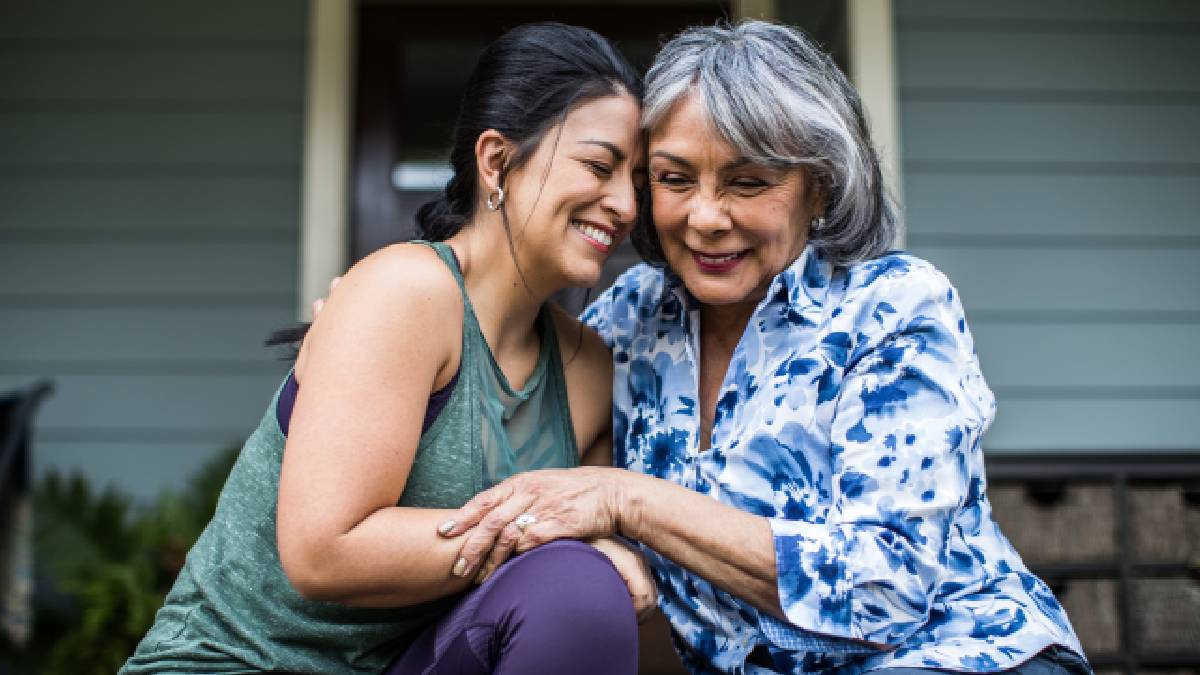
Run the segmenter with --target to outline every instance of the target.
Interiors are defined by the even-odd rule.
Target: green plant
[[[212,516],[221,488],[238,454],[231,448],[191,476],[183,493],[166,492],[149,509],[137,510],[129,498],[110,488],[97,493],[78,472],[66,478],[55,472],[46,476],[35,489],[35,547],[40,577],[50,587],[37,608],[32,658],[33,666],[46,675],[89,675],[93,673],[110,675],[120,667],[149,628],[165,594],[181,568],[187,552]]]

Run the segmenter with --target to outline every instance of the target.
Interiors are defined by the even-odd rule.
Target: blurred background
[[[412,237],[411,214],[446,180],[445,148],[464,81],[481,47],[513,24],[551,19],[593,27],[644,68],[662,40],[688,25],[747,16],[800,25],[832,52],[861,90],[906,223],[904,247],[935,262],[959,288],[1000,413],[985,442],[995,515],[1026,560],[1058,592],[1098,672],[1200,673],[1200,150],[1200,3],[1192,0],[628,0],[624,1],[146,0],[0,0],[0,672],[113,672],[139,639],[211,509],[229,463],[289,366],[261,345],[270,330],[293,323],[346,265],[384,244]],[[643,673],[679,672],[659,621],[645,629]],[[627,246],[614,255],[606,281],[637,258]]]

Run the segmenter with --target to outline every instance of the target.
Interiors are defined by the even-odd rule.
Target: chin
[[[684,283],[688,290],[695,299],[704,305],[717,306],[733,304],[743,301],[747,294],[739,287],[732,284],[714,282],[706,279],[694,284],[684,278]]]
[[[593,287],[598,283],[602,275],[604,260],[590,260],[575,259],[563,261],[562,276],[567,287]]]
[[[739,304],[747,302],[756,302],[761,299],[762,295],[761,289],[748,285],[742,280],[723,278],[714,278],[708,275],[698,273],[693,276],[683,278],[684,284],[693,297],[702,304],[710,306],[722,306]]]
[[[748,301],[748,297],[743,294],[719,294],[697,295],[693,293],[693,297],[702,305],[709,307],[719,307],[735,305]]]

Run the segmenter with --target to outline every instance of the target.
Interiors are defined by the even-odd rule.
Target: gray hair
[[[680,99],[695,91],[699,95],[717,132],[748,160],[775,166],[806,168],[811,186],[819,189],[824,198],[826,224],[810,233],[810,242],[835,264],[842,265],[883,255],[894,243],[898,219],[884,189],[878,156],[872,144],[858,94],[832,60],[798,29],[759,21],[747,21],[735,26],[723,25],[688,28],[661,48],[647,74],[642,126],[648,129],[658,125]]]

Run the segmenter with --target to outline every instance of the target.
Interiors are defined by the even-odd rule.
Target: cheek
[[[669,233],[680,229],[686,222],[686,201],[666,191],[662,191],[652,195],[651,202],[651,213],[656,229],[661,233]]]
[[[796,207],[787,199],[771,199],[749,206],[743,213],[739,214],[740,221],[750,225],[746,228],[751,235],[763,242],[786,244],[794,240],[798,235],[796,229],[802,215]]]
[[[548,179],[545,184],[535,186],[531,195],[531,199],[537,199],[534,208],[535,216],[541,218],[555,220],[561,217],[567,217],[587,201],[591,192],[586,189],[581,189],[581,180],[565,181],[560,179],[556,180]]]

